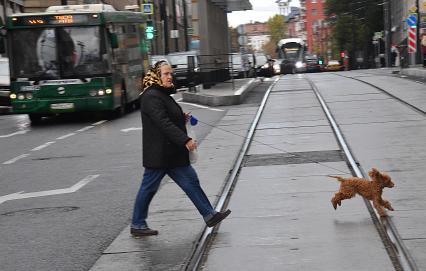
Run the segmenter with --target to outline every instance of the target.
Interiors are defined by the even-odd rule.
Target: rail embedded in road
[[[406,247],[393,222],[391,217],[380,217],[368,200],[364,199],[364,203],[366,204],[367,208],[370,213],[377,230],[384,244],[386,250],[394,266],[395,270],[413,271],[417,271],[419,270],[412,256]],[[359,164],[356,160],[344,138],[342,133],[326,103],[315,84],[309,78],[305,77],[311,86],[321,105],[331,125],[341,147],[345,154],[353,172],[356,177],[364,178],[367,176]],[[411,105],[380,88],[362,80],[343,76],[344,77],[360,81],[387,93],[389,95],[408,105]],[[413,106],[411,107],[425,114],[425,112]]]

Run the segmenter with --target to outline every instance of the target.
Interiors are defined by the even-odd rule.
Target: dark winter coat
[[[141,97],[141,110],[143,138],[143,166],[149,168],[173,168],[189,165],[189,153],[185,145],[190,139],[187,135],[185,124],[185,116],[182,109],[170,95],[175,92],[174,89],[168,89],[157,85],[153,85],[144,91]]]

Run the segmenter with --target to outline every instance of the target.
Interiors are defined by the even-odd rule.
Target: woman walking
[[[227,217],[231,213],[229,209],[223,212],[216,212],[201,187],[196,173],[189,161],[189,152],[197,148],[196,141],[188,137],[185,125],[188,120],[188,115],[183,112],[181,107],[170,95],[176,92],[173,83],[171,66],[165,61],[158,61],[143,79],[143,92],[141,96],[141,111],[143,131],[143,165],[145,169],[141,186],[136,196],[130,233],[134,236],[142,236],[157,235],[158,231],[149,228],[146,221],[150,202],[157,191],[163,178],[166,174],[173,179],[191,200],[206,223],[208,227],[213,227]]]

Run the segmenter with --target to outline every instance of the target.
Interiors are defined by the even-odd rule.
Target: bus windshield
[[[90,27],[70,27],[14,30],[12,37],[12,55],[14,60],[12,70],[14,77],[18,78],[49,79],[56,79],[77,77],[81,77],[105,74],[110,72],[109,64],[106,58],[106,49],[103,43],[100,32],[100,27],[92,26]]]

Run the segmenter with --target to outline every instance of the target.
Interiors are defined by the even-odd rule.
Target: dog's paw
[[[331,200],[332,205],[336,211],[337,208],[337,202],[333,200]]]

